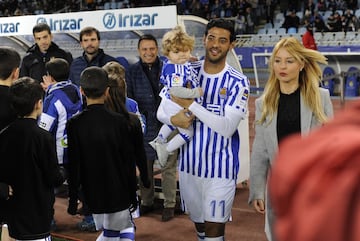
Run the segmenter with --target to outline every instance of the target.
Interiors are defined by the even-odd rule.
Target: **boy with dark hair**
[[[14,194],[5,203],[7,212],[5,217],[9,227],[10,236],[18,240],[50,240],[50,226],[53,212],[54,192],[53,188],[61,184],[65,180],[57,165],[57,160],[54,140],[48,132],[38,127],[37,118],[42,114],[42,108],[43,90],[40,84],[35,80],[29,77],[24,77],[14,82],[9,88],[11,103],[18,117],[18,118],[7,127],[0,132],[0,153],[1,157],[0,182],[5,182],[12,186],[14,190]]]
[[[79,88],[68,79],[69,73],[69,65],[66,60],[59,58],[54,58],[45,64],[47,73],[42,84],[43,88],[48,85],[45,96],[43,107],[43,112],[40,117],[39,124],[40,127],[50,132],[53,136],[56,142],[56,148],[58,164],[65,174],[68,168],[67,142],[66,123],[69,118],[82,111],[82,97]],[[52,230],[56,230],[56,223],[54,219],[52,222]],[[55,192],[60,193],[63,188],[59,190],[57,188]]]
[[[68,162],[67,153],[67,145],[66,122],[74,115],[82,111],[82,97],[79,88],[68,79],[69,75],[69,65],[65,59],[55,58],[46,63],[46,68],[48,75],[44,78],[45,82],[50,83],[46,91],[43,108],[43,112],[40,118],[39,126],[48,131],[55,137],[57,150],[58,161],[58,165],[66,167]]]
[[[109,82],[107,72],[101,68],[93,66],[85,69],[82,73],[80,79],[80,88],[82,93],[86,98],[87,108],[81,113],[70,119],[67,124],[68,138],[69,164],[69,202],[68,213],[75,216],[77,210],[78,190],[81,184],[84,195],[84,199],[93,215],[96,229],[103,230],[97,240],[119,240],[120,234],[120,230],[132,227],[131,212],[137,208],[137,198],[136,191],[137,187],[136,172],[133,155],[136,147],[127,141],[132,138],[130,128],[131,123],[128,116],[108,110],[104,105],[106,97],[109,91]],[[121,240],[134,240],[132,239],[120,239]]]
[[[100,34],[99,30],[91,26],[87,26],[80,30],[79,37],[80,45],[84,51],[83,51],[82,55],[74,59],[70,66],[70,72],[69,77],[72,82],[73,83],[78,86],[80,85],[80,78],[81,74],[87,67],[94,66],[102,67],[107,63],[111,61],[118,62],[115,58],[105,53],[103,49],[100,46]],[[84,216],[84,218],[81,222],[77,223],[77,227],[82,231],[95,231],[95,227],[93,219],[91,214],[88,210],[87,204],[84,201],[81,212]],[[84,98],[84,103],[86,100]]]
[[[14,80],[18,78],[19,72],[19,67],[21,59],[19,53],[15,49],[7,47],[0,47],[0,111],[0,131],[7,126],[14,120],[16,119],[16,114],[11,107],[10,102],[9,91],[9,87],[13,82]],[[4,183],[0,183],[0,199],[5,200],[9,198],[9,195],[12,195],[12,187]],[[7,225],[2,225],[1,238],[2,241],[6,241],[11,240],[8,235]],[[2,210],[0,210],[0,224],[4,221],[2,214],[1,215]],[[4,205],[0,204],[0,208]]]
[[[15,112],[11,109],[9,95],[9,87],[15,79],[17,79],[19,75],[19,67],[21,59],[19,53],[15,49],[7,47],[1,47],[0,50],[0,110],[1,108],[0,117],[0,130],[7,126],[11,122],[16,118]]]
[[[27,76],[31,77],[40,82],[42,82],[44,76],[46,76],[45,64],[53,58],[62,58],[66,60],[70,65],[73,59],[71,53],[68,52],[62,49],[57,45],[53,41],[53,36],[50,27],[45,23],[37,23],[33,28],[33,35],[35,44],[28,49],[26,55],[23,59],[20,69],[20,77]]]

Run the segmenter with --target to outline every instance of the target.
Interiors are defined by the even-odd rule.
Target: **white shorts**
[[[164,103],[163,109],[166,113],[167,115],[172,116],[176,114],[181,110],[184,108],[182,107],[170,99],[168,99],[165,97],[164,97],[165,99],[163,103]]]
[[[236,186],[235,180],[225,179],[201,178],[185,172],[180,172],[179,177],[180,193],[185,212],[189,214],[191,220],[196,223],[203,223],[206,221],[211,222],[224,223],[230,220],[231,214],[231,210],[235,196]]]
[[[131,215],[130,211],[127,209],[125,210],[113,213],[98,214],[94,214],[92,215],[94,219],[95,225],[97,230],[102,230],[104,229],[116,231],[120,231],[127,228],[132,227],[134,226]]]

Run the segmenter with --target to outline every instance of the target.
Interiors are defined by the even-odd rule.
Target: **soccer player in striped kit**
[[[224,241],[225,224],[229,221],[236,188],[236,179],[239,167],[239,155],[240,141],[237,129],[240,122],[246,115],[248,106],[249,84],[248,78],[226,63],[226,55],[234,46],[235,37],[234,24],[230,21],[222,19],[210,20],[207,25],[204,36],[205,54],[205,60],[193,62],[193,67],[197,70],[200,87],[204,90],[203,101],[201,105],[192,99],[184,99],[172,97],[174,101],[184,108],[177,114],[169,118],[164,115],[158,115],[162,122],[185,128],[192,125],[194,129],[194,137],[180,149],[179,170],[180,193],[185,210],[189,215],[195,226],[199,240],[206,241]]]

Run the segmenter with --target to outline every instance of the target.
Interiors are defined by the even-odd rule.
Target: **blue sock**
[[[198,241],[204,241],[205,236],[205,232],[197,232]]]
[[[131,228],[127,228],[120,231],[120,241],[134,241],[135,239],[135,231],[134,227],[129,227]]]

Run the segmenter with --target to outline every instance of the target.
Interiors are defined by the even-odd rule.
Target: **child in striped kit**
[[[162,41],[162,50],[167,59],[164,63],[160,79],[161,83],[165,86],[160,93],[162,100],[161,108],[158,109],[158,113],[161,115],[165,113],[170,116],[175,114],[183,108],[171,100],[171,95],[183,98],[188,98],[200,100],[203,92],[199,85],[196,73],[191,66],[189,60],[191,56],[191,52],[194,47],[195,40],[184,31],[181,26],[176,26],[175,28],[164,35]],[[156,139],[149,143],[157,152],[158,160],[161,167],[165,166],[169,154],[176,150],[191,139],[193,135],[193,128],[178,128],[171,125],[164,124],[161,128]],[[168,143],[166,138],[176,129],[180,132],[169,141]]]

